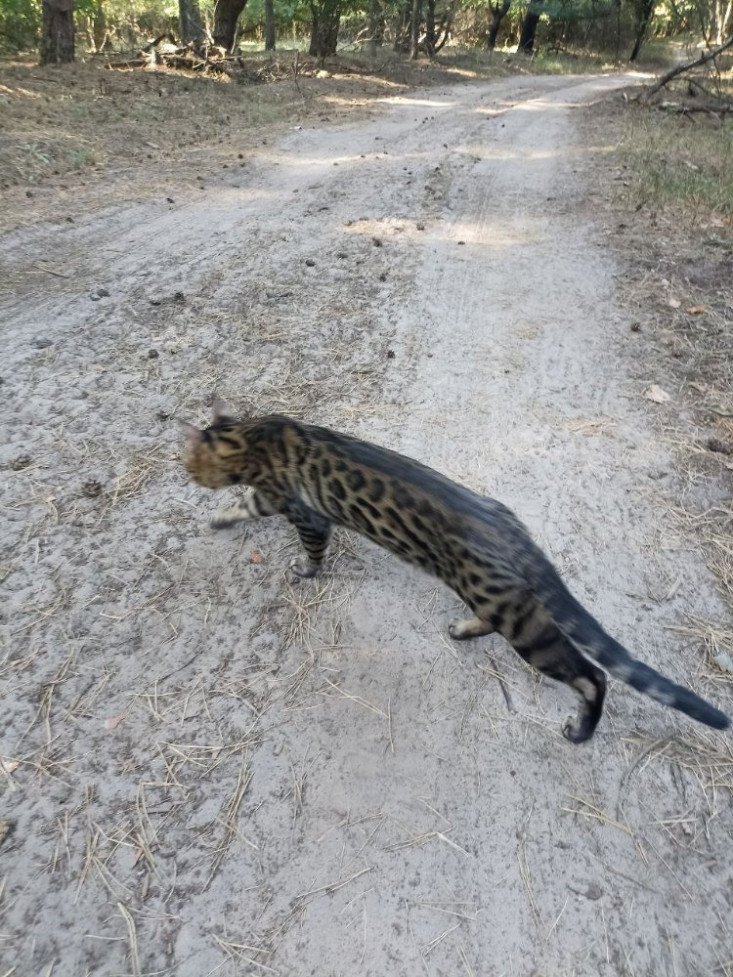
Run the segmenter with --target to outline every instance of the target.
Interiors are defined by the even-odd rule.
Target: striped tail
[[[608,634],[588,611],[569,592],[553,566],[543,555],[543,566],[532,565],[531,573],[533,589],[561,632],[586,656],[615,678],[664,705],[680,711],[699,722],[716,729],[727,729],[732,721],[722,712],[686,688],[671,681],[649,666],[633,658],[625,648]]]

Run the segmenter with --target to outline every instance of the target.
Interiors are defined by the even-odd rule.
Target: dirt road
[[[581,600],[640,657],[705,693],[700,661],[669,628],[719,611],[713,578],[658,504],[658,486],[672,475],[669,447],[654,438],[651,410],[623,348],[629,325],[614,301],[614,263],[594,231],[584,148],[573,126],[578,108],[624,82],[615,78],[532,78],[442,89],[385,101],[366,122],[295,130],[276,143],[246,147],[234,133],[232,166],[215,182],[183,169],[168,195],[14,233],[4,239],[3,333],[4,641],[2,736],[6,837],[2,844],[2,974],[386,976],[728,974],[733,956],[729,800],[687,756],[685,742],[714,746],[720,738],[615,684],[597,738],[577,749],[559,735],[573,696],[529,671],[497,636],[456,647],[444,631],[459,602],[450,593],[359,539],[342,537],[323,579],[291,587],[283,573],[295,540],[278,521],[215,534],[206,528],[209,511],[230,502],[185,484],[173,414],[201,421],[214,388],[245,410],[279,409],[393,446],[510,505],[528,523]],[[686,737],[672,755],[659,744],[677,731]]]

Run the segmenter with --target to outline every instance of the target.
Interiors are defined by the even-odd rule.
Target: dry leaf
[[[690,315],[700,315],[705,313],[705,308],[701,306],[693,306],[686,309],[686,313]]]
[[[126,714],[119,714],[119,715],[106,719],[104,725],[107,730],[112,730],[116,729],[119,724],[126,718]]]
[[[20,765],[19,761],[15,760],[3,760],[0,764],[3,770],[7,774],[12,774]]]
[[[262,564],[266,562],[262,554],[259,551],[255,550],[250,554],[250,562],[256,564]]]
[[[671,298],[668,300],[668,304],[671,308],[676,309],[681,306],[681,301],[675,298]]]
[[[669,394],[656,384],[652,384],[644,393],[645,398],[659,404],[668,402],[671,399]]]

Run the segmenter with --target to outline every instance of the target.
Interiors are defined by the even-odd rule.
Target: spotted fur
[[[581,698],[578,716],[567,719],[562,732],[577,744],[591,738],[601,716],[606,688],[606,672],[650,697],[712,727],[726,729],[730,719],[689,690],[674,683],[637,660],[615,641],[569,592],[557,572],[514,514],[501,503],[474,493],[421,464],[396,453],[346,435],[276,415],[240,422],[218,410],[210,427],[201,431],[189,426],[185,463],[192,480],[212,490],[241,484],[250,487],[242,503],[216,516],[211,525],[218,528],[253,518],[282,514],[297,528],[307,558],[292,565],[294,573],[307,578],[321,569],[334,523],[359,532],[401,558],[440,578],[463,599],[475,616],[450,624],[449,634],[458,640],[499,631],[525,660],[546,675],[574,688]]]

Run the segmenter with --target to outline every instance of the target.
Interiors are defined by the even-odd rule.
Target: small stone
[[[159,353],[156,349],[152,348],[147,352],[147,357],[150,359],[156,359],[159,357]]]
[[[32,466],[33,462],[31,457],[27,455],[20,455],[9,464],[11,468],[16,471],[21,471]]]
[[[35,348],[42,349],[47,348],[53,345],[52,340],[48,338],[43,337],[33,340],[33,345]]]
[[[416,225],[416,229],[419,231],[423,231],[425,230],[425,226],[423,222],[418,222]]]
[[[390,349],[388,349],[386,353],[387,360],[388,359],[393,359],[395,358],[395,354],[394,350]]]
[[[381,248],[383,245],[382,240],[377,237],[373,237],[372,242],[375,247]]]
[[[173,297],[173,301],[178,302],[176,303],[181,303],[185,302],[185,294],[179,290],[174,293]]]
[[[306,266],[310,267],[314,267],[316,263],[314,259],[310,258],[309,258],[305,260],[305,262]]]
[[[640,322],[636,321],[633,321],[630,326],[630,330],[633,332],[640,332],[641,330],[641,326]]]

